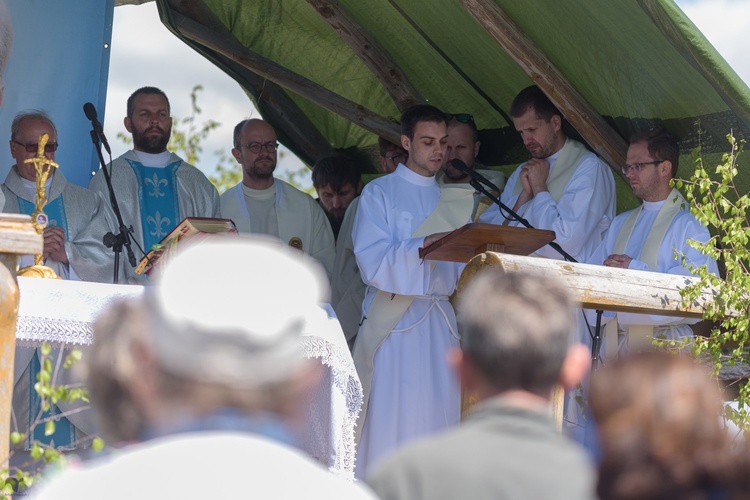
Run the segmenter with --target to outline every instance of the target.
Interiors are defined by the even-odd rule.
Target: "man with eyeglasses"
[[[615,217],[604,239],[586,262],[621,268],[690,276],[690,271],[682,261],[683,254],[687,265],[698,267],[706,265],[710,273],[719,275],[716,262],[688,244],[689,239],[703,244],[711,238],[709,232],[690,212],[686,201],[677,189],[671,187],[670,182],[676,175],[680,153],[678,141],[662,127],[633,136],[627,154],[627,163],[622,169],[634,193],[643,203],[638,207]],[[617,313],[617,328],[610,327],[605,338],[605,352],[622,351],[635,344],[649,344],[654,336],[674,340],[693,337],[693,333],[689,325],[699,321],[675,317],[641,315],[630,313]],[[605,311],[604,322],[610,322],[615,313]]]
[[[107,232],[112,215],[103,199],[98,193],[68,182],[59,168],[47,166],[49,176],[45,186],[47,203],[43,209],[48,221],[43,234],[43,251],[44,265],[50,267],[63,279],[106,282],[112,279],[113,254],[102,244],[102,235]],[[44,156],[53,162],[58,147],[56,126],[43,111],[33,110],[17,113],[11,125],[10,152],[16,163],[10,170],[2,188],[6,201],[3,212],[31,215],[35,210],[37,173],[34,164],[25,161],[37,157],[40,138],[45,133],[49,138],[44,148]],[[30,467],[34,461],[31,457],[31,441],[37,439],[46,443],[54,441],[55,446],[68,451],[87,446],[90,441],[89,435],[97,434],[90,412],[78,410],[58,419],[53,436],[45,436],[40,425],[13,451],[10,465]],[[40,369],[40,362],[36,347],[17,347],[14,367],[15,377],[13,400],[14,424],[12,430],[25,435],[29,432],[29,422],[34,422],[41,411],[41,402],[33,389]],[[52,407],[42,418],[81,407],[80,403],[60,402]],[[69,370],[62,370],[57,384],[71,383]],[[18,263],[23,267],[34,264],[34,256],[21,256]],[[54,348],[50,358],[53,362],[68,353]]]
[[[50,170],[46,185],[47,201],[44,210],[49,223],[44,229],[44,243],[43,254],[45,265],[51,268],[63,279],[68,279],[105,282],[111,280],[113,258],[102,242],[102,237],[108,230],[108,224],[113,216],[99,194],[67,182],[60,169],[47,166]],[[34,164],[25,161],[37,156],[40,136],[46,133],[49,137],[43,153],[53,162],[58,145],[56,128],[50,118],[42,111],[33,110],[19,113],[14,118],[11,127],[10,152],[16,163],[10,170],[1,190],[7,197],[3,212],[30,214],[34,213],[36,200],[36,170]],[[21,266],[33,264],[33,256],[24,256],[21,260]]]
[[[562,128],[563,117],[560,112],[537,86],[530,86],[520,92],[513,101],[510,111],[515,126],[532,158],[518,167],[508,180],[500,200],[538,229],[553,230],[556,235],[555,241],[569,254],[578,261],[582,261],[593,252],[614,217],[616,208],[614,179],[609,167],[582,144],[567,137]],[[494,205],[481,214],[480,222],[522,226]],[[537,255],[560,260],[560,254],[550,247],[546,246],[537,251]]]
[[[247,119],[237,124],[234,129],[232,154],[242,167],[243,175],[242,181],[221,195],[221,209],[224,217],[232,219],[240,233],[266,234],[277,238],[292,247],[296,248],[317,259],[324,266],[330,280],[335,254],[335,244],[332,230],[324,211],[312,197],[287,183],[273,177],[277,164],[278,138],[272,126],[261,119]]]
[[[445,160],[441,172],[437,174],[437,182],[443,187],[454,187],[475,190],[470,184],[471,179],[469,175],[455,167],[452,162],[456,160],[463,162],[470,170],[475,170],[477,166],[477,157],[479,153],[481,143],[479,139],[478,131],[472,115],[464,113],[458,114],[446,114],[448,134]],[[471,219],[475,220],[493,203],[486,197],[480,196],[480,192],[474,192],[475,201]],[[480,173],[502,189],[505,182],[504,172],[486,169],[480,169]],[[499,196],[500,192],[494,195]]]
[[[379,148],[379,161],[383,173],[389,174],[396,170],[399,164],[405,164],[408,158],[408,153],[402,147],[391,142],[379,136],[378,142]]]
[[[114,160],[111,165],[111,179],[125,226],[133,226],[133,237],[146,253],[186,217],[220,217],[219,197],[216,189],[201,171],[166,149],[173,129],[169,99],[163,91],[154,87],[144,87],[135,91],[127,100],[127,115],[124,120],[124,125],[133,138],[133,149]],[[99,170],[91,181],[89,187],[101,193],[107,201],[110,196],[103,173]],[[148,283],[146,275],[137,275],[128,264],[124,264],[125,276],[129,282]],[[133,246],[136,257],[141,258],[139,250]],[[112,226],[112,232],[119,232],[118,228]]]

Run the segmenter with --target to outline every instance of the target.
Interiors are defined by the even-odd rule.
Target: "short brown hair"
[[[663,127],[659,126],[633,135],[630,140],[630,144],[642,143],[646,143],[650,155],[654,160],[663,161],[670,161],[672,166],[671,175],[672,178],[676,177],[679,162],[680,150],[678,140]]]

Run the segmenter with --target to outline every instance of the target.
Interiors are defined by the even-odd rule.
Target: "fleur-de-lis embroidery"
[[[144,182],[146,185],[150,184],[153,188],[153,190],[147,194],[150,196],[157,198],[165,196],[165,193],[161,191],[161,186],[167,187],[168,181],[165,179],[159,179],[156,173],[155,173],[152,178],[144,178]]]
[[[158,210],[154,217],[148,215],[146,219],[150,227],[153,226],[153,229],[150,229],[150,235],[161,238],[167,234],[165,226],[169,227],[170,222],[170,218],[166,217],[162,218]]]

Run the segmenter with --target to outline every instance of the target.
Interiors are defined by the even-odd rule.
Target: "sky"
[[[218,160],[217,150],[228,156],[232,146],[232,130],[235,124],[245,118],[260,117],[249,99],[236,82],[168,31],[160,21],[155,4],[151,2],[140,5],[126,5],[115,7],[108,89],[104,126],[115,157],[129,149],[123,142],[116,139],[117,133],[126,133],[123,123],[127,98],[135,89],[147,85],[158,86],[169,96],[174,117],[183,118],[189,116],[191,111],[189,95],[194,86],[202,85],[203,89],[198,95],[198,103],[203,112],[196,120],[200,123],[210,118],[222,124],[205,140],[203,156],[197,166],[207,174],[213,173]],[[750,84],[750,0],[676,0],[676,2],[746,83]],[[303,163],[287,151],[279,162],[278,171],[297,170]],[[305,186],[310,186],[312,182],[308,178]]]

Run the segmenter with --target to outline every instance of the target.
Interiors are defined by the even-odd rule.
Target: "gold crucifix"
[[[47,179],[52,168],[57,168],[59,165],[45,156],[45,147],[49,139],[48,133],[44,133],[39,137],[38,149],[36,157],[24,160],[24,163],[33,163],[36,171],[36,201],[35,210],[32,216],[32,223],[38,234],[43,235],[44,229],[48,222],[48,218],[43,209],[47,202],[45,187]],[[35,266],[41,266],[43,262],[43,255],[37,254],[35,257]],[[45,166],[51,167],[46,169]]]

